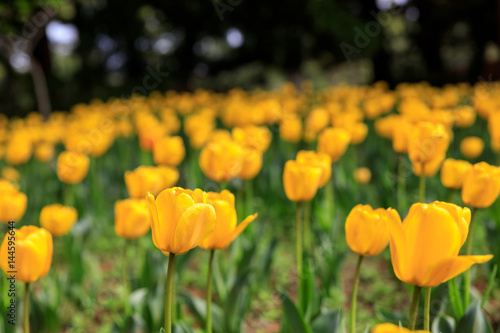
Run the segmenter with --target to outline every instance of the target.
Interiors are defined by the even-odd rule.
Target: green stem
[[[64,204],[67,206],[73,207],[74,205],[74,186],[76,186],[77,185],[63,183],[64,189]]]
[[[212,265],[215,252],[213,248],[210,252],[208,271],[207,285],[206,304],[206,333],[212,333],[212,314],[211,310],[212,282]]]
[[[476,211],[477,213],[477,208],[473,206],[471,213],[471,218],[469,226],[469,231],[467,240],[466,249],[465,255],[471,255],[473,236],[474,226]],[[468,306],[470,302],[471,274],[471,269],[469,269],[465,272],[464,281],[465,285],[464,296],[464,308],[466,309]]]
[[[304,203],[304,232],[303,230],[304,236],[304,247],[307,251],[311,251],[311,225],[310,221],[311,217],[311,201],[308,201]]]
[[[165,303],[165,326],[164,328],[166,333],[172,333],[172,323],[171,319],[172,307],[173,282],[175,273],[175,253],[170,253],[169,256],[167,276],[166,284]]]
[[[432,288],[431,287],[427,287],[426,289],[425,287],[425,293],[424,312],[424,331],[429,331],[430,315],[430,308],[431,290]]]
[[[29,283],[25,283],[25,287],[24,304],[24,331],[25,333],[29,333],[30,332],[29,319]]]
[[[363,256],[359,254],[355,272],[351,297],[350,321],[350,333],[355,333],[356,331],[356,310],[357,296],[359,281],[360,270],[363,258]]]
[[[405,162],[404,158],[402,154],[398,154],[398,159],[397,182],[397,200],[398,210],[399,212],[403,212],[405,210],[406,206],[406,176],[404,173],[404,162]]]
[[[250,179],[245,181],[245,215],[242,216],[253,214],[253,208],[254,210],[253,203],[253,181],[254,180]]]
[[[422,288],[418,286],[414,286],[412,301],[410,309],[409,322],[409,326],[407,327],[411,330],[415,330],[415,325],[418,313],[418,306],[421,290]]]
[[[303,297],[302,294],[302,278],[303,258],[302,254],[303,252],[302,245],[303,247],[302,232],[302,224],[301,207],[301,203],[299,200],[296,207],[296,265],[298,280],[299,281],[298,286],[298,294],[299,304],[303,304],[301,302]]]
[[[424,202],[425,200],[425,183],[426,179],[424,171],[424,164],[422,164],[421,171],[419,186],[419,202]]]
[[[123,252],[124,262],[123,280],[124,286],[124,310],[125,314],[128,314],[130,310],[130,305],[129,301],[130,295],[130,283],[128,274],[129,270],[128,257],[128,248],[130,244],[130,240],[126,240],[124,248],[124,254]]]

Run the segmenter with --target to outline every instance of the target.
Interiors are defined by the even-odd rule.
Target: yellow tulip
[[[428,331],[420,330],[414,331],[410,331],[409,329],[395,325],[391,323],[382,323],[384,324],[379,324],[375,326],[371,333],[431,333]]]
[[[470,159],[474,159],[478,157],[482,154],[484,148],[484,144],[481,138],[473,136],[471,136],[463,139],[460,143],[460,150],[462,154],[466,157]]]
[[[267,127],[261,126],[247,126],[243,127],[237,127],[233,128],[232,133],[232,137],[234,141],[238,143],[242,146],[246,148],[256,150],[260,152],[265,152],[268,148],[271,142],[272,136],[271,132]]]
[[[488,118],[488,128],[492,144],[493,142],[497,143],[500,142],[500,111],[496,111],[492,113],[491,113]]]
[[[47,162],[51,160],[54,156],[55,152],[54,145],[51,143],[47,142],[43,142],[36,145],[34,154],[36,159],[40,162]]]
[[[19,134],[15,134],[7,143],[6,148],[5,158],[8,163],[13,165],[17,165],[25,163],[31,158],[32,152],[32,142],[28,138],[26,133],[19,132]]]
[[[444,153],[443,155],[439,155],[435,156],[435,158],[423,164],[421,163],[412,163],[412,169],[414,174],[418,176],[421,176],[423,171],[426,177],[431,177],[435,175],[439,170],[445,157]]]
[[[459,251],[467,238],[471,216],[470,210],[450,203],[434,202],[430,204],[417,203],[412,205],[408,214],[402,223],[394,220],[389,220],[390,230],[390,242],[391,258],[394,271],[399,280],[421,287],[434,287],[460,274],[470,268],[473,264],[486,262],[491,259],[493,255],[460,256]]]
[[[10,221],[16,221],[16,222],[22,218],[26,210],[27,206],[27,198],[26,194],[19,192],[14,189],[10,189],[5,186],[1,186],[4,188],[0,192],[0,222],[6,223]]]
[[[19,229],[10,230],[5,236],[0,249],[0,264],[3,271],[8,275],[15,275],[16,280],[29,283],[37,280],[45,276],[50,269],[52,259],[53,247],[52,236],[47,230],[33,226],[24,226]],[[8,242],[15,242],[15,258],[12,263],[9,263],[9,252],[13,250],[14,244]],[[11,271],[16,271],[16,273],[7,273]]]
[[[126,199],[124,200],[120,200],[116,202],[114,207],[115,219],[115,232],[118,236],[129,239],[134,239],[145,235],[150,229],[149,212],[146,199]]]
[[[314,151],[306,151],[302,150],[297,153],[296,162],[306,164],[318,167],[321,169],[321,177],[319,183],[319,188],[323,187],[330,179],[331,177],[332,170],[330,157],[326,154],[322,153],[318,153]]]
[[[262,168],[263,160],[262,153],[256,150],[252,149],[244,149],[243,154],[242,163],[242,167],[238,177],[245,180],[251,179],[257,176]]]
[[[318,152],[327,153],[325,154],[329,155],[333,163],[337,162],[340,158],[345,152],[348,147],[349,143],[351,139],[349,134],[346,130],[339,128],[333,128],[329,127],[331,128],[327,128],[321,132],[318,138],[318,144],[317,148]]]
[[[238,235],[242,233],[247,226],[257,217],[257,214],[250,215],[237,226],[237,214],[235,208],[235,199],[233,194],[227,190],[223,190],[221,193],[209,192],[207,203],[211,204],[215,209],[216,219],[215,230],[204,240],[200,243],[200,247],[207,249],[222,249],[227,248]]]
[[[392,138],[393,142],[393,148],[395,152],[402,153],[406,153],[408,150],[408,142],[411,124],[405,117],[401,117],[394,121],[394,126],[392,130],[393,132]]]
[[[18,182],[20,177],[19,173],[16,169],[12,167],[7,166],[3,168],[2,167],[1,175],[3,178],[12,182]]]
[[[61,205],[62,204],[51,204],[43,207],[40,214],[40,225],[44,228],[48,230],[53,236],[62,236],[68,233],[78,218],[78,214],[75,208]]]
[[[350,142],[355,145],[359,144],[363,142],[367,136],[368,132],[368,127],[365,123],[361,122],[357,122],[353,124],[352,124],[348,130],[350,134],[351,138]]]
[[[356,182],[362,184],[366,184],[370,182],[371,178],[371,170],[365,167],[359,167],[361,168],[357,168],[354,172],[354,178]]]
[[[178,136],[172,137],[165,137],[157,141],[154,146],[153,151],[154,162],[159,165],[176,166],[181,163],[185,156],[185,147],[182,138]]]
[[[317,107],[312,110],[308,115],[306,119],[305,124],[306,132],[311,133],[312,137],[314,137],[322,130],[330,124],[330,116],[327,110],[323,108]]]
[[[309,201],[314,197],[318,189],[323,171],[320,167],[313,165],[302,163],[292,160],[285,162],[285,165],[283,175],[283,182],[285,193],[289,200],[294,201]]]
[[[462,199],[465,204],[473,207],[484,208],[491,206],[500,194],[500,168],[490,165],[485,162],[479,162],[481,163],[474,164],[472,168],[466,172],[462,188]]]
[[[473,167],[468,161],[458,160],[449,158],[444,161],[441,170],[441,181],[443,185],[448,188],[456,189],[460,189],[462,186],[465,174]]]
[[[64,151],[59,154],[57,161],[57,175],[60,180],[65,183],[72,184],[76,184],[81,182],[86,176],[88,172],[90,162],[89,158],[85,155],[70,151]]]
[[[390,208],[386,210],[382,208],[374,209],[371,206],[358,204],[350,212],[346,220],[345,226],[346,240],[348,245],[352,251],[360,255],[367,256],[372,256],[380,254],[387,246],[389,242],[389,219],[393,220],[398,223],[402,222],[396,210]]]
[[[165,254],[169,253],[180,254],[184,253],[197,246],[215,230],[216,214],[213,206],[207,203],[207,194],[199,189],[193,191],[184,189],[177,187],[164,190],[155,198],[150,192],[147,197],[153,241],[156,247]]]
[[[227,140],[222,140],[217,142],[211,142],[204,147],[200,153],[199,162],[202,171],[209,179],[220,182],[231,180],[239,175],[243,166],[242,162],[243,154],[243,150],[241,146],[233,141]]]
[[[428,122],[419,122],[412,127],[409,133],[408,142],[408,151],[409,157],[413,164],[418,164],[426,168],[429,166],[434,166],[440,163],[444,158],[449,145],[449,135],[445,127],[441,124],[436,124]]]
[[[177,181],[179,177],[179,172],[174,167],[166,167],[140,166],[132,171],[125,172],[125,184],[131,197],[137,199],[144,199],[150,191],[155,196],[156,195],[163,190],[174,185]]]
[[[280,133],[280,137],[283,141],[295,143],[299,141],[302,137],[302,122],[300,118],[295,116],[291,115],[287,116],[281,121],[279,129]]]

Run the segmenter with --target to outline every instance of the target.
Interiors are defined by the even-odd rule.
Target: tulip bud
[[[327,153],[325,154],[329,155],[333,163],[337,162],[340,158],[345,152],[348,147],[351,138],[349,134],[346,130],[339,128],[333,128],[329,127],[322,131],[318,138],[318,146],[317,148],[318,152]]]
[[[125,182],[130,196],[135,199],[144,199],[150,191],[154,195],[167,188],[172,186],[177,182],[179,175],[177,169],[170,167],[164,167],[140,166],[132,171],[125,172]]]
[[[283,141],[295,143],[299,141],[302,137],[302,122],[300,118],[295,116],[287,116],[281,121],[279,129],[280,129],[280,137]]]
[[[228,181],[238,176],[242,169],[243,150],[241,146],[232,141],[224,140],[216,142],[211,142],[204,147],[200,153],[199,162],[202,171],[209,179],[220,182]]]
[[[371,178],[371,170],[365,167],[359,167],[361,168],[357,168],[354,172],[354,177],[355,181],[361,184],[366,184],[370,182]]]
[[[27,206],[27,198],[26,194],[16,191],[18,190],[8,188],[7,186],[2,186],[2,188],[0,191],[0,222],[6,223],[10,221],[19,221],[23,216],[26,210]]]
[[[470,206],[480,208],[490,207],[500,194],[500,168],[490,165],[485,162],[479,162],[481,163],[474,164],[473,167],[466,172],[462,188],[462,199],[464,203]]]
[[[53,144],[48,142],[42,142],[38,144],[37,144],[35,148],[35,152],[34,154],[36,159],[40,162],[47,162],[51,160],[54,156],[55,152]]]
[[[33,282],[45,276],[50,269],[52,260],[53,248],[52,236],[47,230],[33,226],[23,226],[22,228],[9,231],[5,236],[0,248],[0,265],[3,271],[9,275],[14,275],[16,280],[28,283]],[[11,246],[9,243],[9,238],[15,235],[15,260],[9,262],[9,253]]]
[[[351,211],[347,218],[345,226],[346,237],[347,243],[353,252],[365,256],[372,256],[377,255],[383,251],[387,246],[389,242],[389,237],[388,220],[393,219],[400,224],[400,216],[395,210],[390,208],[386,210],[381,208],[373,210],[371,206],[358,204]]]
[[[431,333],[428,331],[419,330],[415,331],[410,331],[409,329],[402,327],[396,325],[391,323],[383,323],[375,326],[371,333]]]
[[[323,153],[318,153],[314,151],[306,151],[302,150],[297,153],[296,162],[304,164],[321,168],[321,177],[319,183],[319,188],[323,187],[326,183],[330,180],[332,172],[331,160],[329,156]]]
[[[421,122],[416,124],[411,128],[408,140],[408,153],[412,163],[422,165],[427,168],[426,164],[430,164],[434,165],[438,164],[443,160],[449,145],[449,137],[448,133],[443,125],[426,122]]]
[[[285,193],[289,200],[294,201],[309,201],[314,197],[319,187],[322,174],[322,169],[316,166],[302,163],[292,160],[285,162],[285,165],[283,175],[283,182]]]
[[[146,199],[126,199],[124,200],[120,200],[116,202],[114,207],[115,219],[115,231],[118,236],[128,239],[134,239],[145,235],[150,229],[149,213]]]
[[[53,236],[62,236],[68,233],[78,218],[78,214],[75,208],[71,207],[64,206],[60,204],[51,204],[43,207],[40,214],[40,225],[44,228],[48,230]]]
[[[471,136],[463,139],[460,144],[460,150],[462,154],[466,157],[470,159],[474,159],[478,157],[482,154],[484,148],[484,144],[480,137]]]
[[[262,154],[258,151],[251,149],[244,149],[243,154],[242,163],[242,167],[238,177],[245,180],[255,178],[262,168],[263,161]]]
[[[460,189],[462,186],[465,174],[473,167],[469,162],[461,160],[457,160],[449,158],[444,161],[441,170],[441,181],[443,185],[448,188],[456,189]]]
[[[60,153],[57,160],[57,175],[59,179],[63,182],[70,184],[76,184],[81,182],[86,176],[88,172],[90,162],[89,158],[85,155],[70,151],[65,151]]]
[[[154,162],[159,165],[176,166],[181,163],[185,156],[185,149],[184,144],[182,138],[178,136],[172,137],[165,137],[157,141],[154,146],[153,151]]]

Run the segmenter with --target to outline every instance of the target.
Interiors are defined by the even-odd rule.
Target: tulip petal
[[[147,197],[147,201],[150,218],[150,226],[151,224],[153,242],[157,248],[162,249],[162,247],[159,241],[157,234],[159,231],[159,226],[158,213],[156,205],[155,196],[150,193],[148,193]]]
[[[237,226],[230,235],[226,244],[223,248],[224,248],[230,245],[245,229],[249,224],[257,218],[258,214],[256,213],[247,217],[238,225]]]
[[[470,268],[474,264],[478,264],[486,262],[493,258],[493,255],[471,255],[469,256],[459,256],[445,259],[438,262],[432,267],[429,270],[428,276],[422,287],[433,287],[445,282],[458,275]]]
[[[24,282],[31,282],[36,281],[40,277],[42,272],[44,268],[40,265],[45,262],[42,251],[39,246],[30,239],[22,241],[18,241],[16,244],[15,265],[15,269],[17,272],[16,276],[16,280]]]
[[[390,234],[390,247],[391,259],[395,275],[396,275],[399,280],[407,282],[408,276],[406,267],[407,253],[406,237],[404,231],[402,223],[400,222],[399,215],[396,219],[394,214],[389,214],[388,223],[389,230]]]
[[[181,254],[195,247],[209,235],[215,228],[216,214],[212,205],[206,204],[195,204],[185,210],[179,220],[175,232],[173,247],[170,251],[177,254]]]

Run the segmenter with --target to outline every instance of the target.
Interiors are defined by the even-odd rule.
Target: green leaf
[[[247,286],[247,282],[249,274],[249,270],[238,277],[232,287],[228,295],[228,297],[224,305],[224,314],[226,325],[226,332],[241,332],[241,322],[249,308],[250,304],[250,298]]]
[[[317,333],[339,333],[341,329],[342,310],[334,310],[330,311],[320,314],[313,322],[311,328],[312,328],[312,332]]]
[[[384,322],[388,322],[396,324],[403,323],[407,323],[409,319],[407,313],[402,311],[389,311],[382,309],[377,309],[376,312],[377,316],[380,320]]]
[[[460,320],[457,326],[456,333],[472,333],[470,332],[479,333],[493,333],[492,328],[484,315],[481,310],[480,304],[477,300],[468,307],[464,316]]]
[[[451,317],[444,314],[435,317],[434,321],[433,319],[431,330],[432,328],[432,333],[454,333],[455,327],[455,320]]]
[[[448,281],[450,303],[451,303],[457,318],[461,318],[463,316],[464,312],[462,300],[462,298],[458,289],[457,282],[457,278],[456,277]]]
[[[495,284],[495,279],[498,265],[494,265],[493,269],[490,274],[488,282],[488,286],[486,291],[481,301],[481,308],[485,307],[484,306],[484,305],[488,299],[490,293],[492,289]]]
[[[301,314],[295,305],[285,293],[278,292],[282,303],[284,313],[284,317],[286,321],[288,328],[289,333],[311,333],[311,329],[307,326]]]
[[[206,319],[206,301],[198,297],[191,296],[186,293],[181,293],[178,295],[182,298],[189,309],[195,316],[203,327],[205,327]],[[214,332],[224,332],[223,327],[223,313],[220,307],[212,302],[211,306],[212,316],[212,325]]]

